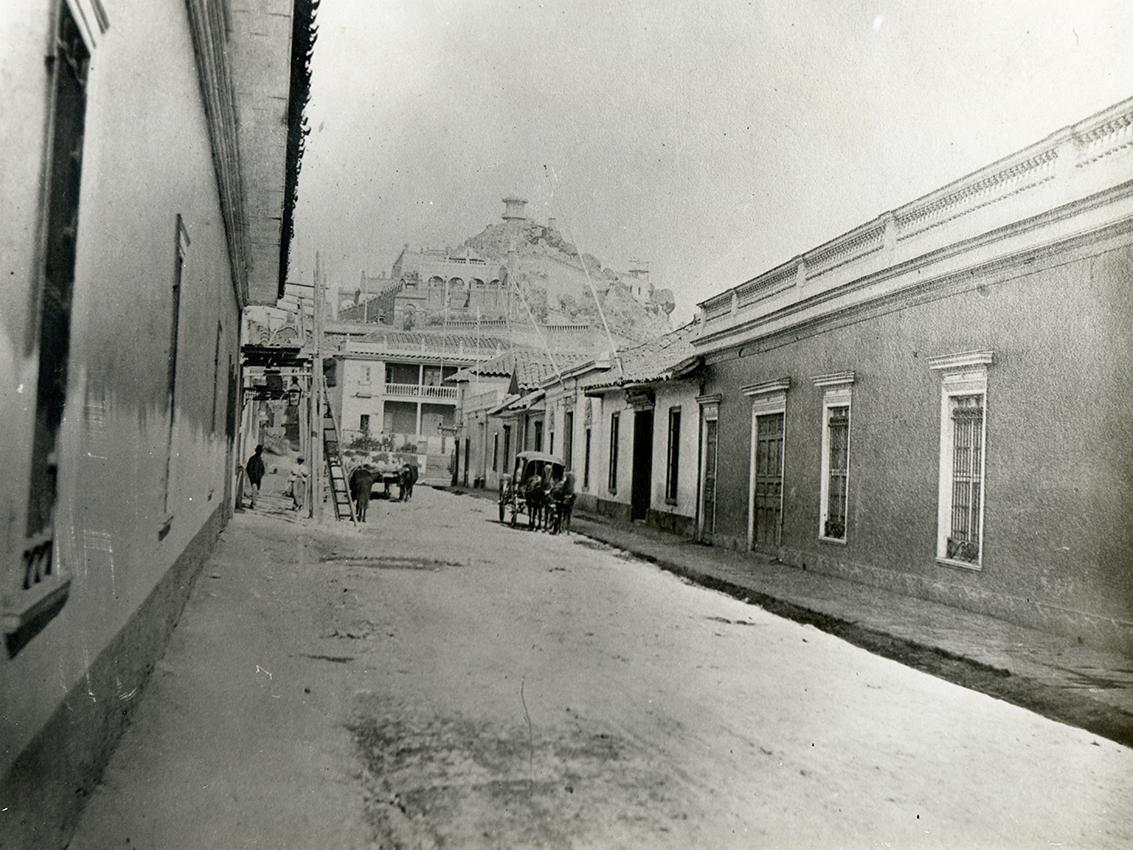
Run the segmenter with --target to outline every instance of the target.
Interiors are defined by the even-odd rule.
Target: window
[[[986,427],[987,368],[993,361],[992,351],[978,351],[936,358],[930,361],[930,368],[942,372],[937,559],[944,563],[978,569],[982,563]]]
[[[592,434],[591,427],[585,428],[584,453],[583,488],[588,490],[590,485],[590,466],[591,456]]]
[[[668,442],[667,451],[665,500],[668,504],[677,504],[679,468],[679,452],[681,421],[681,409],[678,405],[670,408],[668,418]]]
[[[555,441],[555,434],[554,430],[550,430],[548,437],[548,452],[552,454],[554,453]]]
[[[533,423],[534,427],[534,445],[533,447],[535,451],[541,451],[543,442],[543,423],[540,419]]]
[[[359,426],[361,431],[368,434],[370,429],[370,415],[366,414],[361,414],[359,418]]]
[[[574,422],[574,418],[573,411],[565,411],[564,416],[563,443],[563,457],[565,469],[569,471],[572,467],[573,434]]]
[[[172,486],[174,447],[176,441],[177,411],[176,387],[179,346],[179,333],[183,270],[190,239],[181,217],[179,213],[176,217],[175,248],[174,266],[171,291],[171,313],[170,334],[167,359],[167,401],[168,423],[165,471],[163,510],[167,517],[170,513],[170,501]],[[163,528],[162,537],[168,530],[167,523]]]
[[[506,468],[509,461],[511,449],[511,426],[505,424],[503,427],[504,442],[503,447],[503,461]]]
[[[491,467],[493,471],[498,471],[499,465],[499,431],[493,433],[492,465]]]
[[[215,434],[216,430],[216,421],[219,404],[218,398],[220,390],[219,377],[220,351],[223,332],[223,325],[218,321],[217,326],[214,354],[214,383],[212,405],[212,409],[210,419],[210,434]]]
[[[617,473],[619,441],[619,413],[611,413],[610,428],[609,467],[608,484],[608,489],[611,494],[616,494],[617,490]]]
[[[811,378],[816,387],[825,388],[822,409],[821,462],[819,538],[830,541],[846,542],[847,535],[851,394],[854,372],[845,372]]]
[[[60,2],[51,74],[52,104],[45,157],[48,177],[41,209],[45,236],[41,284],[36,296],[36,323],[30,327],[38,357],[25,534],[18,578],[3,590],[3,621],[9,653],[13,655],[50,620],[66,600],[69,586],[56,559],[55,511],[58,494],[60,438],[66,399],[83,148],[89,53],[67,4]]]

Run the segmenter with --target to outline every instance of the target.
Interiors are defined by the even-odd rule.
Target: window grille
[[[563,457],[565,469],[569,471],[572,469],[573,449],[574,413],[568,410],[564,415],[563,442]]]
[[[587,427],[585,430],[584,451],[583,488],[588,490],[590,485],[590,463],[591,455],[592,433],[591,428]]]
[[[984,413],[984,400],[981,394],[952,397],[952,432],[951,521],[946,550],[946,558],[978,564],[980,549],[980,514],[982,495],[982,440]]]
[[[674,407],[669,409],[669,424],[667,454],[666,488],[665,495],[666,501],[675,504],[677,500],[678,488],[679,458],[681,419],[681,407]]]
[[[608,489],[611,494],[616,494],[617,490],[617,477],[619,430],[619,414],[614,412],[611,416],[610,435]]]
[[[828,453],[827,506],[824,536],[839,540],[845,539],[846,533],[849,431],[849,406],[830,407],[827,422],[829,448]]]

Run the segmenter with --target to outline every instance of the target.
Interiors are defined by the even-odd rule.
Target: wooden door
[[[703,482],[702,487],[703,499],[702,522],[702,537],[710,540],[714,532],[715,520],[717,465],[718,425],[718,419],[705,419],[704,426],[704,443],[705,449]]]
[[[784,417],[783,413],[756,416],[755,473],[753,503],[753,545],[775,547],[779,545],[782,507]]]

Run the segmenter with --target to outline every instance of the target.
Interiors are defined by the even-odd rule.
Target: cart
[[[528,513],[525,494],[525,483],[537,468],[546,480],[548,473],[552,481],[558,481],[563,478],[565,466],[562,459],[547,453],[532,451],[527,451],[517,454],[512,474],[501,477],[498,507],[498,516],[501,523],[508,521],[512,527],[517,525],[519,515]]]

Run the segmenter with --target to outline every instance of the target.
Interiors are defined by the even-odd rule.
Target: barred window
[[[669,409],[668,420],[669,418],[667,453],[665,498],[668,503],[676,505],[678,492],[680,438],[681,426],[681,409],[678,405]]]
[[[608,489],[611,494],[616,494],[617,490],[618,470],[619,417],[619,413],[612,413],[610,423],[610,431]]]
[[[825,498],[822,536],[834,540],[845,540],[847,536],[846,528],[849,462],[849,432],[850,410],[848,405],[826,407],[826,423],[824,469]]]
[[[937,558],[941,563],[976,569],[982,568],[984,541],[983,519],[985,498],[987,375],[994,358],[993,351],[985,350],[932,358],[930,367],[942,372],[940,455],[938,501]]]
[[[980,546],[980,519],[982,502],[984,399],[982,394],[951,397],[951,412],[952,450],[950,526],[944,554],[946,558],[975,564],[979,564]]]
[[[592,434],[591,427],[585,428],[583,482],[583,488],[589,491],[590,481],[590,462],[591,456]]]

